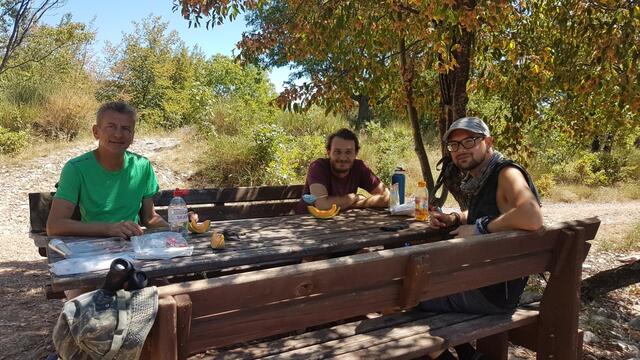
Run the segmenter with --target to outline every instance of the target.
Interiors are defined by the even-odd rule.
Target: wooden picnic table
[[[451,237],[444,231],[439,231],[429,228],[428,223],[416,221],[412,218],[390,215],[386,210],[372,209],[346,211],[329,220],[320,220],[307,215],[298,215],[221,221],[211,222],[211,230],[219,232],[225,231],[237,234],[237,239],[226,239],[225,249],[215,250],[210,247],[211,232],[190,237],[189,244],[194,246],[193,255],[186,257],[182,257],[165,260],[136,260],[136,267],[144,272],[151,278],[185,275],[195,273],[221,271],[245,267],[249,269],[268,264],[284,264],[298,262],[304,258],[318,256],[334,256],[355,251],[367,247],[397,247],[409,242],[429,242]],[[56,292],[75,288],[99,287],[103,282],[106,270],[73,275],[61,276],[51,274],[51,291]],[[103,248],[105,253],[116,250],[125,251],[131,248],[130,242],[114,238],[92,238],[64,237],[65,242],[84,242],[99,249]],[[395,232],[383,231],[381,227],[405,222],[409,227]],[[49,263],[60,261],[63,257],[49,250],[48,259]]]

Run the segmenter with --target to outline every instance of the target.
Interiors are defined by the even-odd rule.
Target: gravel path
[[[42,359],[53,350],[50,334],[62,304],[60,300],[45,300],[42,287],[48,280],[47,267],[28,237],[28,207],[27,194],[31,192],[52,191],[62,167],[67,160],[95,147],[94,141],[87,141],[17,165],[0,166],[0,175],[3,180],[0,186],[3,196],[0,208],[0,288],[0,359]],[[635,223],[640,222],[640,201],[620,203],[594,203],[544,204],[543,209],[546,223],[596,216],[600,217],[602,224],[596,240],[620,237],[627,233]],[[149,138],[136,139],[130,150],[148,157],[153,162],[161,188],[170,188],[187,182],[186,175],[175,173],[162,162],[163,157],[179,145],[179,140],[174,138]],[[601,259],[592,252],[585,267],[597,270],[619,266],[611,256]]]

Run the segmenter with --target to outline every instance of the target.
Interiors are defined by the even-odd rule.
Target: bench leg
[[[488,359],[506,360],[508,355],[508,332],[503,332],[483,338],[477,340],[476,348],[480,352],[486,355]]]
[[[578,337],[578,320],[580,308],[580,285],[585,232],[583,228],[575,227],[572,231],[564,230],[564,244],[556,253],[556,262],[540,306],[537,359],[550,359],[577,360],[577,348],[581,346]]]
[[[174,360],[178,359],[177,344],[177,309],[175,299],[170,296],[168,297],[163,297],[159,299],[158,310],[154,324],[145,342],[140,359],[148,360]]]

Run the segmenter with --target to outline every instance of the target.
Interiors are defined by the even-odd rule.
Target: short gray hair
[[[104,113],[108,111],[113,111],[122,114],[129,115],[134,121],[137,120],[137,112],[135,108],[127,103],[123,101],[110,101],[112,102],[107,102],[101,105],[96,114],[96,124],[100,120]]]

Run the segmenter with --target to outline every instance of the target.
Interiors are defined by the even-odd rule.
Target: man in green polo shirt
[[[47,235],[114,236],[124,238],[143,234],[139,222],[150,228],[168,226],[165,220],[155,211],[152,197],[156,194],[159,188],[155,174],[148,159],[140,155],[127,151],[133,140],[137,115],[134,108],[123,102],[110,102],[102,105],[98,111],[93,129],[94,136],[98,141],[98,148],[68,161],[63,168],[47,222]],[[81,221],[70,219],[77,204],[80,209]]]

